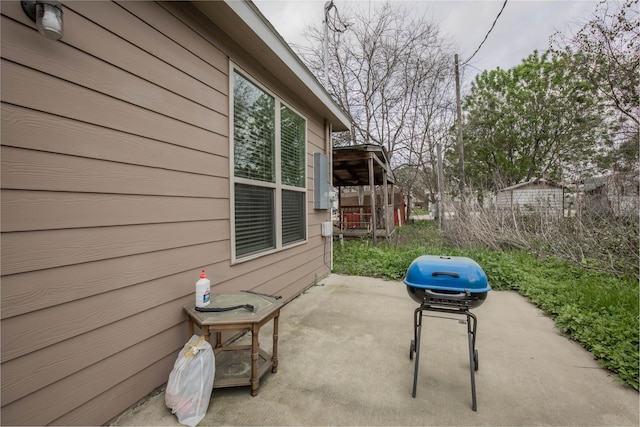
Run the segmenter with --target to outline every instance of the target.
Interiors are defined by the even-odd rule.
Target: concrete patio
[[[207,414],[199,425],[253,425],[270,426],[293,425],[368,425],[406,425],[615,426],[639,426],[639,393],[616,382],[616,377],[601,367],[591,354],[561,334],[541,311],[515,292],[491,291],[485,303],[473,311],[478,317],[477,348],[480,354],[476,378],[478,411],[472,411],[466,326],[452,316],[435,313],[424,319],[416,399],[412,397],[414,362],[409,357],[410,342],[413,337],[413,312],[417,305],[408,295],[402,283],[359,277],[331,275],[282,308],[280,317],[278,373],[266,373],[260,384],[259,395],[251,398],[248,387],[214,390]],[[162,390],[146,401],[121,415],[112,425],[123,426],[180,425],[164,404],[164,394]],[[260,343],[270,351],[270,325],[260,332]]]

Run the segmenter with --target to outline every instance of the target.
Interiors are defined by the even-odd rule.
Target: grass
[[[343,246],[336,244],[334,248],[334,272],[349,275],[379,277],[389,280],[402,280],[409,265],[418,256],[428,254],[436,255],[467,256],[478,262],[485,272],[493,289],[498,290],[515,290],[528,298],[554,320],[559,329],[578,342],[595,356],[603,366],[617,374],[620,380],[638,391],[640,354],[639,345],[639,289],[637,277],[619,278],[554,259],[540,259],[521,251],[492,251],[484,249],[464,249],[447,247],[433,222],[419,221],[415,224],[399,228],[392,240],[373,246],[367,239],[346,241]]]

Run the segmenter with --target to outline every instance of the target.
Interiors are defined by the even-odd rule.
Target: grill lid
[[[468,291],[474,293],[489,292],[491,288],[488,283],[487,276],[479,265],[472,259],[465,257],[456,257],[425,255],[417,258],[410,264],[403,282],[407,285],[413,287],[427,289],[460,292]]]

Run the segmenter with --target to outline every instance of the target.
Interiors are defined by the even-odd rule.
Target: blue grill
[[[425,255],[415,259],[408,268],[404,281],[407,286],[407,290],[412,299],[421,304],[427,301],[434,305],[441,305],[463,306],[474,308],[482,304],[491,288],[486,275],[482,269],[474,260],[464,257],[437,256]]]
[[[486,275],[482,269],[474,260],[464,257],[434,256],[427,255],[416,258],[410,265],[403,281],[411,298],[421,305],[414,311],[414,338],[411,342],[409,355],[410,359],[415,359],[413,390],[412,396],[416,397],[421,334],[424,312],[427,311],[465,315],[468,333],[470,370],[472,394],[472,410],[477,411],[475,379],[475,373],[478,369],[478,352],[475,347],[477,326],[477,317],[469,310],[479,306],[486,300],[487,294],[491,289]]]

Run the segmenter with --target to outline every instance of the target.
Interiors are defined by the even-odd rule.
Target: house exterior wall
[[[640,182],[638,170],[626,172],[618,172],[607,175],[587,178],[582,183],[582,192],[578,199],[582,205],[583,209],[592,214],[601,215],[613,215],[617,217],[624,216],[637,216],[640,203]]]
[[[530,209],[535,211],[542,212],[562,214],[563,210],[564,193],[562,188],[551,186],[547,184],[537,184],[535,185],[527,185],[517,188],[500,191],[496,194],[495,203],[497,208],[509,208]]]
[[[608,178],[605,187],[606,197],[613,213],[616,217],[625,216],[637,217],[639,210],[640,192],[640,188],[638,176],[638,172],[636,172],[614,174]]]
[[[64,38],[56,42],[39,35],[16,1],[1,1],[1,118],[2,122],[1,169],[1,367],[1,425],[96,425],[105,423],[166,382],[178,352],[188,337],[183,306],[192,302],[200,268],[206,268],[214,294],[247,290],[280,295],[287,301],[328,273],[320,224],[330,219],[330,212],[313,210],[313,153],[328,151],[324,120],[262,65],[256,62],[189,4],[141,2],[64,2]],[[308,125],[307,170],[307,244],[242,263],[230,263],[229,58],[305,115]]]

